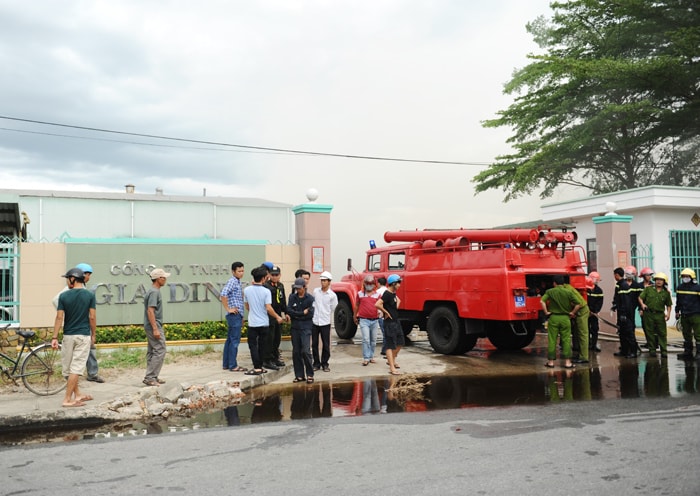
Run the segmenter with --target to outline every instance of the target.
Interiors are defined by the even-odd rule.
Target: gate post
[[[307,192],[307,198],[310,202],[291,208],[295,215],[296,235],[296,242],[299,246],[300,252],[300,266],[312,273],[309,290],[320,283],[319,274],[324,271],[331,271],[331,235],[330,212],[334,206],[315,203],[319,193],[312,189]]]
[[[591,218],[596,229],[596,237],[598,261],[598,271],[601,275],[602,280],[600,284],[605,296],[605,303],[602,312],[610,308],[614,294],[615,282],[612,271],[617,267],[624,267],[631,264],[630,251],[630,224],[633,217],[628,215],[620,215],[614,212],[615,204],[609,201],[606,205],[609,213]]]

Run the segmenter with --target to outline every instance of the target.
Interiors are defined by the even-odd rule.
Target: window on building
[[[588,272],[594,271],[598,271],[597,262],[597,247],[596,238],[590,238],[586,240],[586,254],[588,262]]]
[[[685,268],[691,268],[697,272],[700,267],[700,231],[687,231],[673,230],[669,232],[670,242],[671,266],[671,274],[669,274],[671,281],[670,286],[675,290],[680,278],[680,272]]]
[[[643,245],[637,243],[637,235],[633,233],[630,237],[630,249],[631,265],[637,268],[638,272],[645,267],[654,268],[653,244]]]
[[[17,239],[2,237],[0,235],[0,323],[5,323],[18,322],[19,318],[18,310],[19,304],[17,297],[18,293],[17,288]]]

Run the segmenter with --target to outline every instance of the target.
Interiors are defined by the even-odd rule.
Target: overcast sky
[[[0,119],[0,188],[106,191],[123,191],[126,183],[136,184],[136,192],[151,193],[160,187],[168,194],[258,197],[297,205],[306,201],[305,192],[312,187],[320,192],[318,203],[333,204],[333,269],[342,275],[347,256],[360,261],[368,239],[381,240],[384,231],[417,228],[488,227],[540,218],[538,196],[502,204],[503,192],[493,191],[475,196],[471,178],[498,155],[508,152],[506,129],[483,129],[481,123],[512,103],[501,91],[515,69],[527,64],[526,54],[539,51],[525,30],[526,23],[551,12],[547,0],[398,0],[154,1],[0,0],[0,115],[79,126],[224,143],[345,154],[475,163],[471,165],[443,165],[247,152],[236,149],[100,133]]]

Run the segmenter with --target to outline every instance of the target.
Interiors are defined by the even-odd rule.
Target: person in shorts
[[[63,276],[67,279],[69,290],[64,292],[59,295],[51,345],[53,349],[58,349],[58,337],[61,326],[63,326],[62,357],[62,368],[63,374],[68,376],[68,381],[62,407],[79,407],[84,406],[84,402],[94,399],[89,395],[84,395],[80,392],[78,382],[85,368],[91,345],[94,340],[96,329],[96,300],[95,295],[84,287],[85,276],[83,271],[77,268],[72,268]]]
[[[392,375],[400,375],[399,366],[396,359],[404,343],[404,333],[399,321],[398,311],[400,304],[400,300],[396,293],[398,288],[402,281],[399,275],[395,274],[391,274],[387,279],[387,289],[377,301],[376,306],[382,313],[384,317],[384,339],[386,342],[386,351],[387,361]]]

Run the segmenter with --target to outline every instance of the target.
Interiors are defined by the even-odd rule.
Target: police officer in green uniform
[[[588,304],[581,294],[575,288],[569,284],[562,285],[568,290],[572,292],[573,297],[580,308],[575,314],[576,333],[572,337],[574,345],[573,348],[577,355],[573,361],[580,364],[589,363],[589,338],[588,323],[590,315]]]
[[[560,274],[553,277],[554,287],[547,290],[541,299],[542,308],[545,314],[549,317],[548,330],[548,360],[545,365],[550,368],[554,367],[554,361],[556,358],[556,352],[557,338],[561,335],[562,351],[562,356],[565,360],[565,368],[572,368],[571,355],[571,323],[570,319],[575,318],[577,312],[580,308],[572,291],[564,287],[564,278]]]
[[[666,322],[670,318],[670,314],[672,306],[672,301],[670,293],[667,288],[668,278],[665,273],[659,272],[653,275],[654,285],[645,287],[638,298],[640,307],[644,314],[643,322],[645,334],[648,340],[649,352],[650,357],[656,357],[656,351],[659,345],[662,359],[667,357],[667,329]]]

